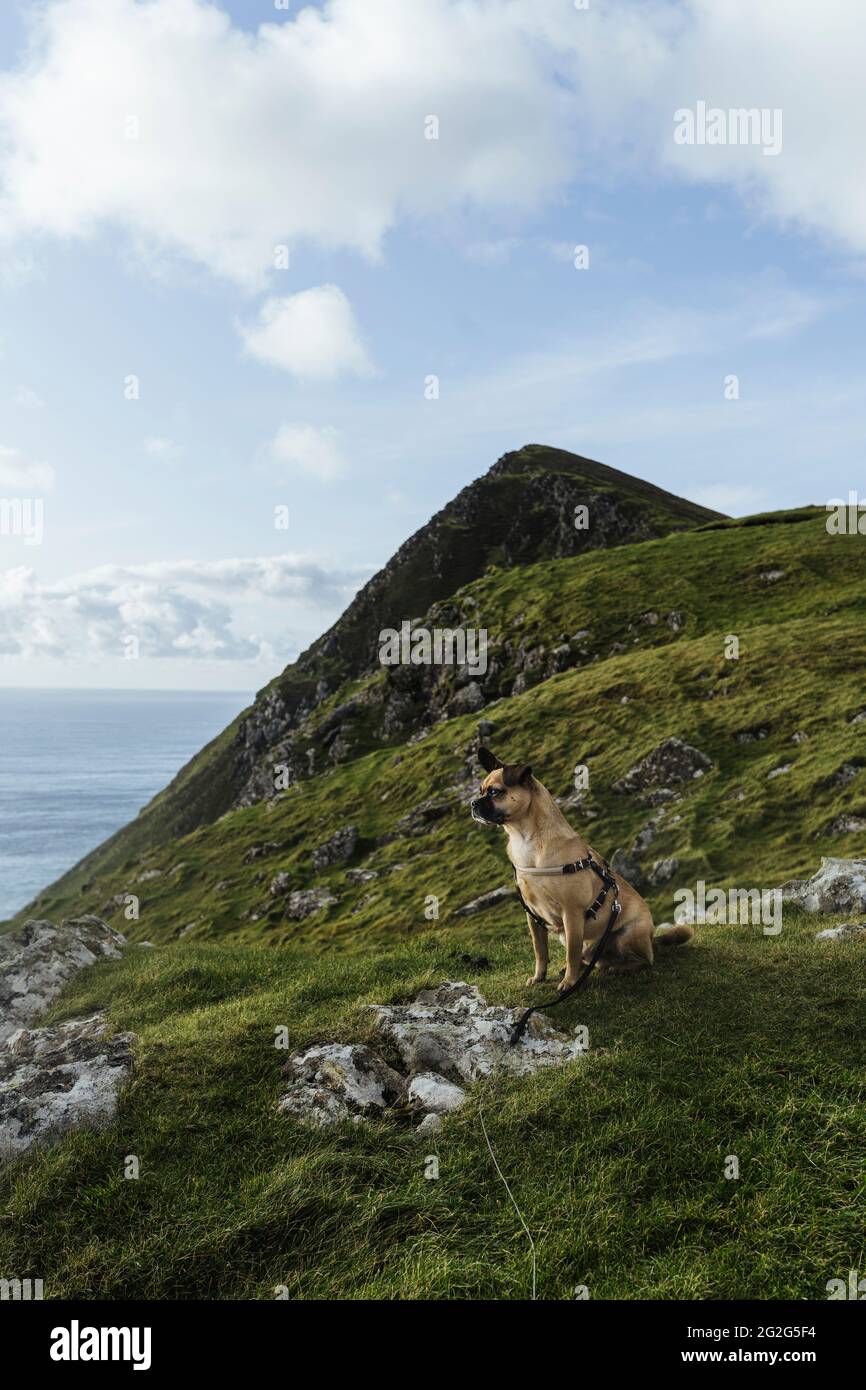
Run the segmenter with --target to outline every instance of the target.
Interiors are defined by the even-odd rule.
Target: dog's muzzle
[[[482,824],[490,824],[499,825],[503,824],[506,818],[504,814],[495,809],[489,793],[485,794],[472,800],[470,806],[472,818]]]

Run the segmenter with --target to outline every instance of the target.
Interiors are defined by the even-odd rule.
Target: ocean
[[[253,698],[249,694],[235,693],[20,690],[0,689],[0,921],[9,917],[138,812],[202,746],[222,730]]]

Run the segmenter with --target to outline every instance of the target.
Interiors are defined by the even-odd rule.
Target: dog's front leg
[[[566,959],[565,973],[558,986],[560,992],[569,988],[576,983],[581,968],[585,921],[584,911],[566,911],[563,916],[563,927],[565,939]]]
[[[535,960],[535,973],[527,981],[528,985],[542,983],[546,977],[548,966],[548,930],[543,924],[539,924],[531,914],[527,912],[527,921],[533,945]]]

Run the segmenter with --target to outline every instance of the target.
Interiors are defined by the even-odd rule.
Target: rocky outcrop
[[[348,1119],[358,1120],[379,1113],[405,1099],[406,1085],[404,1078],[385,1063],[367,1046],[356,1044],[326,1044],[311,1048],[290,1058],[282,1070],[292,1080],[277,1105],[280,1111],[294,1114],[317,1127],[324,1127]]]
[[[326,1127],[348,1119],[355,1121],[393,1111],[419,1121],[418,1133],[426,1133],[437,1126],[443,1115],[459,1108],[466,1101],[466,1085],[495,1074],[520,1075],[575,1061],[584,1050],[582,1040],[556,1029],[543,1013],[533,1015],[521,1040],[512,1048],[509,1039],[522,1010],[488,1005],[478,989],[461,981],[446,981],[434,989],[422,990],[411,1004],[371,1006],[378,1031],[400,1057],[406,1074],[399,1073],[365,1045],[322,1044],[292,1056],[283,1069],[292,1081],[277,1107],[316,1127]]]
[[[677,791],[703,775],[713,766],[711,759],[704,753],[676,737],[669,737],[613,784],[615,791],[627,795],[641,795],[644,801],[652,805],[674,798]]]
[[[848,859],[824,857],[818,871],[808,880],[793,880],[783,885],[780,890],[784,901],[790,902],[810,913],[858,913],[866,911],[866,859]]]
[[[133,1033],[110,1034],[103,1016],[98,1014],[49,1027],[15,1030],[0,1047],[0,1161],[24,1153],[33,1146],[53,1141],[72,1129],[103,1127],[114,1119],[120,1089],[131,1073]]]
[[[72,1128],[99,1126],[109,1122],[115,1113],[118,1093],[132,1066],[132,1034],[110,1034],[102,1014],[47,1027],[30,1027],[78,971],[107,958],[118,958],[127,941],[97,917],[68,918],[59,928],[47,921],[29,921],[16,931],[0,937],[0,1159],[23,1153],[33,1145],[53,1140]]]
[[[126,943],[124,937],[94,915],[65,920],[60,928],[45,920],[30,920],[14,932],[0,935],[0,1042],[39,1017],[78,971],[100,960],[118,957]]]
[[[313,867],[319,871],[337,864],[348,862],[354,853],[358,842],[359,835],[358,826],[351,825],[342,828],[337,831],[326,841],[315,848],[312,854]]]

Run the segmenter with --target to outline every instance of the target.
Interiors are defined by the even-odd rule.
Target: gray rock
[[[522,1010],[488,1005],[476,987],[457,981],[447,981],[435,989],[420,991],[414,1003],[406,1005],[370,1006],[381,1034],[396,1047],[405,1065],[413,1072],[434,1071],[455,1082],[472,1082],[495,1073],[522,1075],[547,1066],[568,1064],[581,1054],[581,1041],[556,1029],[542,1013],[533,1015],[520,1042],[512,1048],[509,1044],[510,1034]]]
[[[290,874],[286,871],[280,871],[275,876],[271,882],[269,890],[272,896],[282,896],[290,891],[292,879]]]
[[[70,979],[80,970],[100,960],[119,957],[126,942],[124,937],[94,915],[65,920],[59,928],[44,920],[31,920],[15,931],[0,935],[0,1043],[24,1025],[28,1025],[41,1015]]]
[[[792,764],[788,763],[776,767],[770,770],[767,774],[767,779],[770,780],[782,775],[789,773],[792,769]]]
[[[408,1089],[408,1101],[413,1108],[438,1115],[448,1113],[461,1107],[468,1099],[466,1090],[450,1082],[436,1072],[421,1072],[412,1077]]]
[[[97,1015],[31,1031],[20,1027],[0,1047],[0,1158],[9,1158],[27,1151],[34,1145],[51,1142],[73,1128],[102,1128],[115,1117],[119,1090],[131,1073],[133,1033],[110,1035],[103,1015]]]
[[[482,708],[486,702],[482,689],[477,681],[472,680],[456,692],[448,702],[448,710],[451,715],[456,716],[475,712]]]
[[[314,849],[312,855],[313,866],[317,870],[322,870],[336,864],[348,861],[355,852],[359,836],[358,826],[351,825],[342,828],[337,831],[325,842]]]
[[[514,886],[509,884],[501,886],[470,901],[455,910],[453,916],[466,916],[475,914],[497,906],[507,901],[516,901]]]
[[[843,815],[832,822],[828,828],[830,833],[840,835],[862,832],[866,829],[866,820],[862,817],[851,815]]]
[[[647,885],[647,877],[638,859],[621,848],[617,848],[611,856],[610,865],[614,873],[622,877],[640,893]]]
[[[861,912],[866,911],[866,859],[848,859],[824,857],[819,870],[807,882],[793,881],[782,886],[783,901],[789,901],[812,913]]]
[[[823,930],[816,935],[816,940],[834,940],[858,938],[866,935],[866,922],[856,923],[852,922],[841,924],[837,927]]]
[[[416,1135],[421,1136],[437,1133],[442,1127],[442,1116],[436,1113],[430,1113],[425,1115],[416,1130]]]
[[[346,1119],[359,1118],[382,1112],[385,1108],[401,1101],[405,1094],[405,1080],[366,1045],[331,1043],[312,1047],[289,1058],[282,1070],[292,1081],[278,1103],[278,1110],[294,1114],[304,1121],[317,1127],[326,1127]]]
[[[345,876],[347,881],[353,884],[358,884],[370,881],[376,879],[379,875],[377,870],[355,868],[348,870]]]
[[[253,845],[245,854],[242,861],[244,865],[249,864],[279,849],[280,845],[271,842],[261,844]]]
[[[288,896],[286,910],[286,915],[293,920],[301,920],[337,902],[338,898],[326,889],[319,888],[292,891]]]
[[[661,886],[669,882],[675,875],[679,867],[679,861],[676,856],[655,861],[648,875],[650,883],[654,886]]]
[[[671,787],[681,787],[701,776],[713,766],[710,758],[699,750],[677,738],[672,737],[665,740],[656,748],[614,783],[614,790],[628,795],[655,791],[667,793],[662,799],[670,799],[673,794]]]

